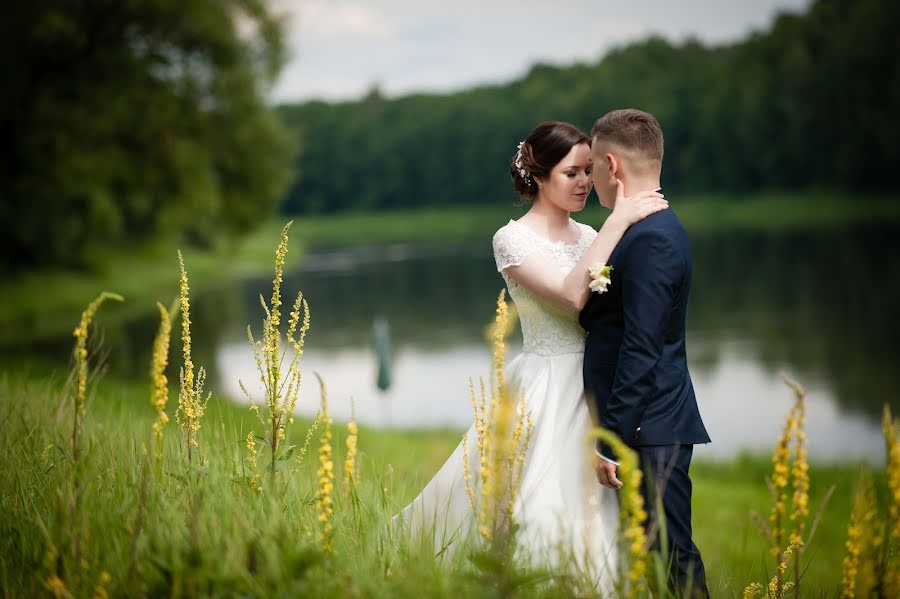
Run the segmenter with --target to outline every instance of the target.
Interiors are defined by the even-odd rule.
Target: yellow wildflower
[[[272,295],[268,306],[261,294],[259,299],[265,316],[263,321],[262,336],[260,340],[255,340],[249,325],[247,333],[265,396],[266,418],[261,415],[255,399],[240,380],[239,385],[250,403],[251,408],[269,429],[267,436],[271,450],[270,471],[274,477],[282,443],[286,438],[286,427],[293,422],[293,414],[299,394],[302,377],[299,368],[299,359],[303,352],[304,339],[310,325],[309,308],[302,293],[298,293],[289,317],[287,336],[288,344],[294,353],[284,369],[287,348],[282,349],[280,332],[282,299],[281,290],[285,260],[288,249],[288,232],[294,221],[289,221],[283,227],[275,255],[275,271]],[[303,315],[302,327],[300,323],[301,311]]]
[[[764,596],[765,590],[762,584],[758,582],[751,582],[744,590],[743,599],[756,599]]]
[[[893,524],[890,531],[890,541],[900,541],[900,440],[898,436],[900,429],[900,420],[894,420],[889,407],[885,404],[883,418],[883,431],[885,440],[887,457],[886,473],[888,480],[888,521]]]
[[[508,328],[506,324],[508,315],[507,304],[505,300],[505,289],[502,289],[498,298],[497,303],[493,341],[493,373],[494,393],[492,397],[499,398],[502,390],[505,390],[505,380],[504,376],[505,362],[505,338],[507,334]]]
[[[900,420],[893,419],[890,408],[885,404],[883,416],[883,434],[885,441],[887,457],[886,471],[887,485],[887,518],[888,528],[885,535],[885,540],[888,544],[888,550],[884,553],[886,560],[883,571],[883,585],[885,596],[900,596],[900,440],[898,436],[900,432]]]
[[[308,429],[303,445],[298,453],[297,462],[298,465],[302,463],[311,441],[312,437],[319,425],[321,417],[321,412],[317,412],[315,419]]]
[[[774,543],[769,550],[777,557],[781,552],[783,533],[783,521],[786,513],[787,491],[789,480],[790,443],[797,426],[797,420],[795,410],[791,408],[783,432],[776,445],[773,455],[773,465],[772,490],[774,501],[769,517],[772,527],[771,531]]]
[[[72,595],[68,590],[65,584],[58,576],[54,574],[46,581],[45,586],[48,591],[55,597],[58,599],[71,599]]]
[[[98,582],[94,589],[93,599],[108,599],[109,596],[106,588],[111,581],[111,575],[105,571],[101,571]]]
[[[765,593],[767,597],[772,596],[780,597],[790,589],[795,595],[800,595],[799,585],[800,577],[800,560],[807,540],[803,539],[809,514],[809,491],[810,485],[808,456],[806,448],[805,421],[805,389],[800,385],[782,373],[781,378],[794,393],[795,401],[788,413],[782,434],[776,444],[773,454],[773,472],[770,487],[773,503],[769,516],[770,527],[760,519],[759,526],[767,536],[771,552],[778,560],[775,577],[771,580]],[[792,554],[794,558],[794,581],[784,582],[784,575]],[[760,589],[754,584],[745,588],[745,593],[756,593]],[[788,517],[787,508],[790,485],[790,516]],[[790,524],[790,528],[786,530],[786,524]]]
[[[157,420],[153,425],[154,434],[156,441],[156,460],[162,460],[162,448],[163,430],[169,419],[165,409],[169,398],[168,379],[164,373],[168,364],[171,327],[172,318],[176,308],[174,304],[171,309],[166,309],[160,302],[156,302],[160,313],[160,325],[154,341],[150,368],[151,390],[150,400],[153,408],[157,413]]]
[[[876,510],[876,502],[872,482],[867,472],[863,471],[858,479],[854,493],[846,546],[847,553],[843,561],[843,572],[841,596],[846,599],[857,597],[868,597],[874,587],[877,556],[876,548],[880,543]]]
[[[318,535],[318,540],[323,551],[327,553],[333,553],[332,537],[333,531],[333,503],[332,496],[334,475],[333,468],[331,442],[332,438],[331,425],[332,421],[328,411],[327,398],[327,389],[323,380],[319,374],[315,373],[320,386],[321,396],[321,410],[322,434],[320,440],[319,457],[320,467],[317,473],[319,484],[319,488],[316,494],[316,500],[318,519],[321,525]]]
[[[346,488],[349,489],[356,486],[356,476],[355,461],[357,450],[357,441],[358,429],[357,425],[353,419],[347,424],[348,434],[346,441],[347,455],[345,461],[345,467],[344,471]]]
[[[252,430],[247,436],[246,442],[247,456],[245,460],[248,473],[247,478],[247,483],[250,490],[258,494],[262,494],[263,490],[260,481],[259,472],[258,474],[256,459],[257,450],[256,443]]]
[[[470,379],[471,402],[474,413],[474,429],[477,437],[478,459],[478,495],[477,499],[470,471],[467,436],[463,437],[464,478],[469,499],[476,514],[477,529],[484,542],[503,545],[509,538],[504,535],[511,530],[515,501],[533,424],[521,401],[517,404],[511,392],[507,389],[504,376],[505,362],[505,338],[510,330],[504,289],[499,295],[494,323],[492,327],[493,358],[489,399],[484,381],[480,381],[480,403],[475,393],[474,384]],[[498,533],[503,533],[503,537],[498,538]]]
[[[795,544],[801,549],[797,550],[802,554],[802,544],[806,523],[809,513],[809,467],[806,446],[806,436],[804,431],[805,419],[805,390],[801,385],[782,374],[783,381],[795,392],[795,404],[793,408],[794,418],[794,436],[792,450],[793,465],[791,470],[793,486],[791,521],[793,525],[790,537],[790,543]]]
[[[599,438],[613,449],[619,461],[618,475],[622,483],[620,505],[620,528],[623,532],[622,537],[627,550],[629,568],[627,573],[623,578],[625,582],[624,596],[631,598],[639,596],[641,587],[640,583],[647,570],[647,536],[644,526],[647,516],[641,491],[643,475],[639,465],[639,460],[636,452],[625,444],[613,433],[605,429],[597,428],[592,430],[592,437]]]
[[[86,408],[86,400],[88,364],[87,360],[88,354],[87,347],[88,331],[94,316],[101,305],[108,299],[118,301],[125,301],[121,295],[104,291],[88,305],[82,314],[81,319],[73,334],[76,339],[73,355],[75,364],[75,386],[74,404],[75,410],[72,443],[74,460],[78,462],[78,440],[80,436],[82,421]]]
[[[483,464],[485,460],[485,448],[484,444],[485,432],[484,421],[482,417],[485,409],[485,401],[478,402],[473,380],[469,379],[471,397],[470,402],[473,410],[474,418],[474,428],[476,435],[476,439],[479,463]],[[473,511],[476,511],[476,501],[470,471],[468,452],[468,442],[467,435],[464,435],[463,440],[464,474],[464,480],[466,485],[466,489]],[[483,399],[484,397],[484,386],[482,380],[481,389]]]
[[[785,573],[793,553],[801,547],[801,543],[791,543],[782,554],[774,576],[770,581],[768,585],[768,595],[776,599],[781,599],[788,590],[793,586],[792,582],[783,583]]]
[[[469,463],[468,440],[468,433],[464,433],[462,440],[463,460],[464,479],[465,487],[472,509],[475,510],[476,502],[474,492],[472,485],[472,480],[471,471]]]
[[[185,435],[187,454],[189,465],[192,461],[193,447],[199,447],[198,436],[201,427],[200,423],[210,396],[203,400],[203,389],[206,374],[203,366],[198,370],[195,381],[194,366],[191,355],[190,310],[189,285],[182,255],[178,250],[179,265],[181,273],[179,302],[181,308],[183,355],[183,365],[180,372],[179,404],[176,413],[176,418]]]

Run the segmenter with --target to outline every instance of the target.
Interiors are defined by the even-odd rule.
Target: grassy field
[[[67,333],[72,317],[101,290],[112,290],[124,295],[127,301],[109,311],[107,317],[112,321],[153,313],[156,300],[168,303],[176,292],[178,272],[175,243],[159,242],[139,249],[125,249],[110,256],[102,270],[91,272],[49,270],[29,272],[0,280],[0,348]],[[388,212],[297,217],[291,232],[289,264],[297,265],[304,252],[342,246],[399,243],[444,243],[487,239],[510,218],[517,218],[525,208],[502,204],[494,206],[459,206]],[[672,198],[673,205],[692,234],[748,229],[770,231],[814,230],[854,226],[900,224],[900,202],[889,199],[854,198],[844,195],[806,192],[798,195],[770,194],[726,199],[722,197]],[[207,288],[242,275],[268,272],[278,235],[287,217],[279,217],[270,221],[245,238],[215,250],[182,249],[195,289]],[[594,204],[577,218],[598,227],[608,212]]]
[[[84,462],[76,469],[71,458],[71,396],[66,395],[65,372],[49,374],[45,366],[8,371],[0,381],[0,427],[3,431],[0,512],[0,586],[7,596],[35,596],[57,573],[76,597],[89,593],[107,571],[110,596],[262,596],[308,594],[319,596],[420,596],[425,588],[429,596],[497,596],[498,575],[521,596],[584,596],[569,579],[552,577],[540,584],[526,584],[521,572],[497,569],[457,556],[445,561],[385,534],[387,521],[416,495],[459,442],[460,432],[403,432],[362,429],[359,434],[359,484],[355,494],[347,493],[341,481],[347,428],[336,423],[332,445],[336,472],[334,554],[322,553],[316,540],[317,432],[302,462],[294,456],[271,482],[264,473],[260,495],[241,482],[247,469],[245,441],[249,431],[262,432],[260,423],[247,408],[213,398],[202,421],[200,439],[201,467],[186,465],[175,419],[167,426],[162,463],[154,462],[148,384],[99,379],[87,409]],[[749,581],[766,582],[774,571],[774,561],[750,511],[767,514],[771,504],[764,480],[773,469],[767,456],[747,456],[728,462],[698,462],[693,466],[695,539],[705,558],[710,586],[714,597],[740,597]],[[804,559],[803,596],[836,596],[840,583],[852,487],[858,473],[856,467],[813,464],[811,471],[813,516],[828,486],[837,488]],[[309,423],[297,421],[288,430],[288,442],[302,446]],[[84,483],[78,509],[71,490],[76,470]],[[76,530],[81,531],[81,558],[75,563],[70,555]],[[307,384],[300,401],[318,402],[318,390]]]
[[[324,425],[308,437],[309,422],[295,422],[288,428],[285,443],[296,448],[278,459],[275,474],[265,472],[266,450],[252,440],[266,429],[249,409],[214,397],[204,415],[192,461],[186,460],[182,434],[173,417],[167,427],[161,458],[155,458],[149,383],[101,378],[92,382],[83,435],[74,442],[72,378],[57,365],[36,361],[23,352],[0,367],[0,460],[0,588],[5,596],[203,596],[434,597],[590,597],[591,591],[564,569],[538,572],[468,542],[451,554],[436,556],[432,548],[390,531],[390,517],[411,501],[458,444],[461,431],[407,432],[362,429],[359,434],[358,483],[350,486],[342,479],[348,430],[337,423],[330,439]],[[748,582],[766,583],[775,570],[776,561],[750,513],[767,515],[772,506],[765,480],[773,470],[768,456],[746,456],[725,463],[700,461],[693,466],[695,539],[705,558],[710,587],[715,597],[741,597]],[[177,263],[164,264],[165,247],[138,256],[118,255],[103,274],[36,273],[25,282],[7,283],[3,317],[22,316],[23,305],[41,326],[71,330],[74,317],[101,288],[116,290],[150,304],[158,287],[168,289],[157,298],[167,302],[177,289]],[[498,209],[454,210],[297,220],[291,258],[305,250],[336,244],[441,241],[486,237],[511,215]],[[856,466],[811,465],[811,521],[831,485],[836,489],[802,558],[802,596],[836,596],[840,585]],[[215,284],[225,263],[231,274],[268,269],[279,228],[274,222],[235,248],[234,255],[185,253],[194,286]],[[754,223],[756,228],[828,227],[875,222],[859,205],[822,199],[816,218],[805,218],[802,208]],[[684,205],[685,223],[696,232],[722,226],[737,227],[756,212],[716,203]],[[334,516],[322,515],[323,469],[334,473]],[[318,393],[308,376],[300,400],[318,404]],[[776,199],[755,198],[748,205],[758,212],[781,204]],[[885,210],[877,221],[899,220],[897,214]],[[177,392],[172,394],[167,412],[174,416]],[[885,473],[875,473],[877,487],[884,488]],[[323,539],[323,521],[334,527]],[[45,315],[58,309],[59,323]]]

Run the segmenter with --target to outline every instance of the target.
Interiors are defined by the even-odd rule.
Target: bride
[[[510,172],[515,190],[532,207],[518,220],[510,220],[493,237],[494,259],[519,313],[524,341],[523,352],[510,362],[505,373],[507,385],[521,395],[535,423],[514,510],[518,543],[528,555],[556,565],[571,556],[600,589],[611,590],[614,576],[618,506],[615,490],[599,485],[594,469],[594,443],[585,436],[593,424],[584,395],[582,369],[585,335],[576,318],[591,294],[589,268],[596,263],[605,263],[628,226],[668,206],[661,194],[650,190],[625,199],[621,183],[615,208],[598,232],[571,219],[570,214],[583,209],[592,187],[590,138],[572,124],[547,121],[537,126],[520,145],[511,162]],[[474,529],[475,517],[465,489],[463,455],[477,456],[473,429],[465,436],[466,450],[460,444],[418,497],[395,517],[415,532],[433,533],[436,552]]]

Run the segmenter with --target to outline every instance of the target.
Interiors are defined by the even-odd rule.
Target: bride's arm
[[[530,256],[517,266],[511,266],[505,270],[509,277],[538,295],[561,307],[580,311],[586,304],[591,292],[589,288],[590,281],[589,268],[597,262],[606,263],[620,239],[629,226],[651,214],[666,208],[668,204],[660,193],[653,191],[641,192],[626,199],[620,183],[615,208],[602,226],[592,243],[569,273],[564,274],[548,259],[537,254]]]

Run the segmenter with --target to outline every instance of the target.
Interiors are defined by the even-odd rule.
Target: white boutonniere
[[[592,292],[602,293],[606,292],[608,287],[611,283],[611,272],[614,267],[598,262],[589,268],[589,273],[591,280],[589,287]]]

